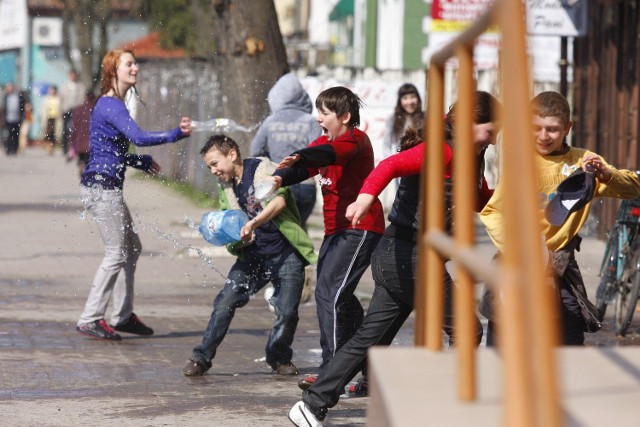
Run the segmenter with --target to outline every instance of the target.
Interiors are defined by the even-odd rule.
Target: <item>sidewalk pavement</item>
[[[157,332],[153,337],[144,338],[125,334],[122,343],[101,342],[81,337],[75,330],[75,322],[82,311],[93,276],[103,256],[103,247],[90,215],[83,212],[80,200],[76,164],[66,162],[59,152],[49,157],[44,149],[31,148],[21,157],[0,156],[0,227],[3,243],[0,247],[0,409],[3,426],[96,426],[113,425],[136,426],[287,426],[286,412],[300,397],[296,377],[279,377],[264,363],[264,348],[273,318],[261,293],[238,312],[207,376],[189,379],[180,373],[194,346],[199,343],[210,314],[214,296],[222,287],[226,273],[234,260],[224,249],[210,247],[189,224],[198,224],[204,211],[171,190],[134,172],[128,175],[124,193],[143,243],[143,253],[137,266],[135,312]],[[300,307],[300,321],[293,346],[294,360],[302,375],[313,372],[321,360],[314,300]],[[344,399],[331,411],[327,425],[364,425],[367,399]],[[590,293],[594,292],[598,282],[597,273],[604,244],[592,238],[586,238],[579,258]],[[309,223],[317,251],[322,237],[322,216],[316,211]],[[396,339],[398,345],[412,345],[413,316]],[[368,271],[357,290],[364,303],[374,288]],[[488,261],[495,251],[479,226],[479,243]],[[597,344],[609,343],[606,332]],[[636,333],[625,344],[635,344]]]

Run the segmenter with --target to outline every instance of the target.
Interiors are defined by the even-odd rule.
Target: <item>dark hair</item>
[[[501,110],[501,105],[497,99],[486,91],[475,91],[474,124],[482,124],[496,121],[500,114]],[[448,141],[452,140],[455,118],[457,113],[456,102],[450,108],[445,119],[445,139]]]
[[[348,126],[355,127],[359,126],[360,122],[359,110],[362,105],[362,100],[354,93],[346,87],[339,86],[327,89],[320,93],[316,99],[315,106],[320,111],[323,107],[335,113],[339,117],[348,112],[351,116]]]
[[[242,159],[238,144],[231,138],[223,134],[217,134],[211,136],[206,142],[200,151],[200,155],[203,156],[208,152],[213,149],[220,151],[224,156],[228,155],[231,150],[235,150],[238,155],[238,159]]]
[[[394,135],[401,135],[408,117],[411,121],[412,126],[421,127],[424,120],[424,114],[422,110],[422,100],[416,86],[410,83],[404,83],[398,90],[397,102],[394,111],[394,119],[392,131]],[[401,99],[403,95],[414,94],[418,99],[418,109],[412,114],[407,113],[401,105]]]
[[[424,129],[421,127],[408,127],[402,137],[400,138],[398,152],[403,151],[411,148],[423,142],[424,140]]]
[[[570,107],[568,102],[564,96],[557,92],[553,91],[547,91],[540,93],[532,99],[531,104],[532,114],[542,117],[557,117],[563,121],[564,126],[567,126],[570,122]]]

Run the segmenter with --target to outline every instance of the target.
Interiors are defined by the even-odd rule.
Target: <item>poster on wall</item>
[[[0,3],[0,51],[5,50],[20,49],[26,46],[27,40],[27,15],[26,0],[2,0]]]

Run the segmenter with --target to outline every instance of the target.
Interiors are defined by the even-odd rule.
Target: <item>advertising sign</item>
[[[0,50],[19,49],[25,47],[27,40],[27,13],[26,0],[0,0]]]
[[[423,52],[423,62],[428,63],[432,54],[442,48],[468,27],[471,23],[482,15],[494,1],[492,0],[433,0],[432,9],[431,31],[429,33],[429,45]],[[494,32],[486,32],[477,39],[474,51],[474,66],[480,70],[497,68],[498,64],[499,35]],[[456,60],[448,62],[448,66],[455,66]]]
[[[573,37],[586,35],[587,31],[588,21],[587,8],[588,0],[526,0],[526,20],[527,32],[532,35],[547,35]]]

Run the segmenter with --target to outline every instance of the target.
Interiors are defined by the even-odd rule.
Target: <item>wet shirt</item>
[[[130,142],[137,146],[152,146],[179,140],[186,137],[179,128],[161,132],[147,132],[140,129],[127,110],[125,105],[119,98],[103,96],[98,99],[91,115],[90,126],[90,146],[88,162],[81,178],[81,183],[86,186],[97,184],[109,189],[122,188],[124,183],[126,167],[131,166],[146,171],[150,169],[152,160],[150,156],[142,156],[129,153]]]
[[[243,161],[243,173],[241,181],[237,184],[233,184],[233,190],[237,198],[240,207],[246,212],[249,219],[256,217],[262,210],[261,202],[254,196],[254,176],[260,160],[255,158],[250,158]],[[264,256],[272,256],[283,252],[290,244],[272,221],[268,221],[255,229],[255,234],[254,249],[257,254]]]

